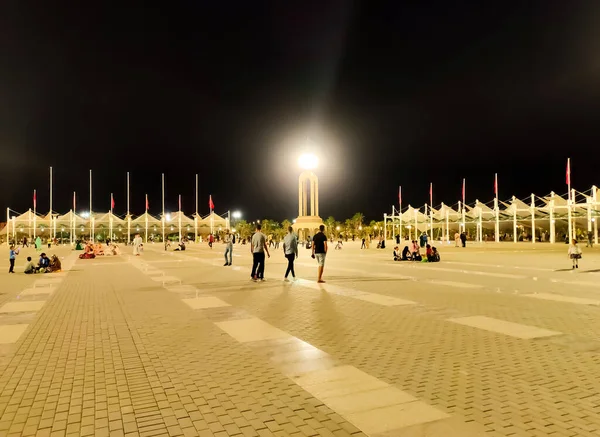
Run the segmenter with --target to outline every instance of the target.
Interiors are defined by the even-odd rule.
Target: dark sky
[[[132,212],[143,213],[145,192],[150,196],[151,213],[160,213],[160,174],[166,173],[168,210],[176,209],[178,193],[183,195],[184,212],[193,213],[195,174],[200,173],[200,208],[206,215],[211,192],[218,212],[240,209],[248,219],[268,217],[280,220],[297,216],[297,157],[310,136],[322,161],[319,169],[321,214],[342,219],[357,211],[377,220],[397,201],[397,186],[402,184],[404,205],[428,202],[429,181],[434,182],[434,203],[454,203],[460,198],[462,177],[467,178],[467,201],[493,199],[493,173],[499,172],[500,198],[565,191],[565,162],[571,156],[574,188],[584,191],[597,182],[600,136],[600,1],[585,1],[342,1],[177,1],[157,3],[155,8],[132,2],[38,2],[10,0],[1,3],[0,24],[0,207],[22,212],[31,206],[32,189],[38,189],[38,210],[48,211],[48,166],[55,169],[55,211],[67,212],[75,190],[82,210],[88,203],[88,171],[94,170],[94,210],[108,210],[110,192],[115,192],[116,214],[125,213],[125,172],[131,171]]]

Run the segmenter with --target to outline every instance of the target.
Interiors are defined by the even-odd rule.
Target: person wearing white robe
[[[137,233],[133,241],[133,254],[136,256],[140,256],[140,249],[143,243],[141,236],[138,234]]]

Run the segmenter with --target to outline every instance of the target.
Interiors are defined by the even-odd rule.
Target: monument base
[[[299,242],[302,242],[306,240],[307,236],[314,236],[319,230],[319,226],[324,224],[322,220],[319,216],[300,216],[292,226],[294,230],[298,235]]]

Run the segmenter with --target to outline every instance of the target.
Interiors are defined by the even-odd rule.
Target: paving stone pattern
[[[360,250],[350,244],[328,255],[323,287],[314,282],[317,267],[302,248],[297,269],[300,282],[282,282],[286,259],[277,252],[267,262],[265,283],[249,281],[250,256],[246,246],[235,246],[234,267],[223,267],[221,244],[214,248],[192,247],[184,253],[167,252],[149,245],[142,257],[123,256],[78,261],[62,275],[1,275],[0,285],[0,436],[364,436],[597,436],[600,432],[600,262],[600,253],[585,251],[581,271],[571,272],[562,245],[494,245],[442,249],[442,263],[434,265],[390,262],[388,251]],[[56,253],[68,260],[75,256],[68,249],[58,248]]]

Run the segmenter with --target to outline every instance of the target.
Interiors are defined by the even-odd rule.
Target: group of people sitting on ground
[[[93,259],[98,256],[105,256],[103,255],[113,256],[120,255],[121,252],[118,246],[114,243],[109,243],[108,242],[106,252],[100,243],[96,244],[90,241],[83,246],[81,242],[77,242],[76,250],[84,250],[84,253],[78,256],[81,259]]]
[[[61,271],[62,267],[60,259],[56,255],[52,255],[49,259],[45,253],[41,253],[39,261],[37,266],[33,263],[31,257],[27,257],[27,262],[24,269],[24,274],[43,273],[48,273]]]
[[[393,253],[394,261],[399,261],[436,262],[440,262],[440,256],[438,251],[436,247],[431,246],[430,244],[426,244],[426,254],[424,259],[422,255],[421,256],[420,247],[417,241],[413,240],[410,244],[411,247],[407,246],[406,245],[400,254],[399,246],[395,246]]]

